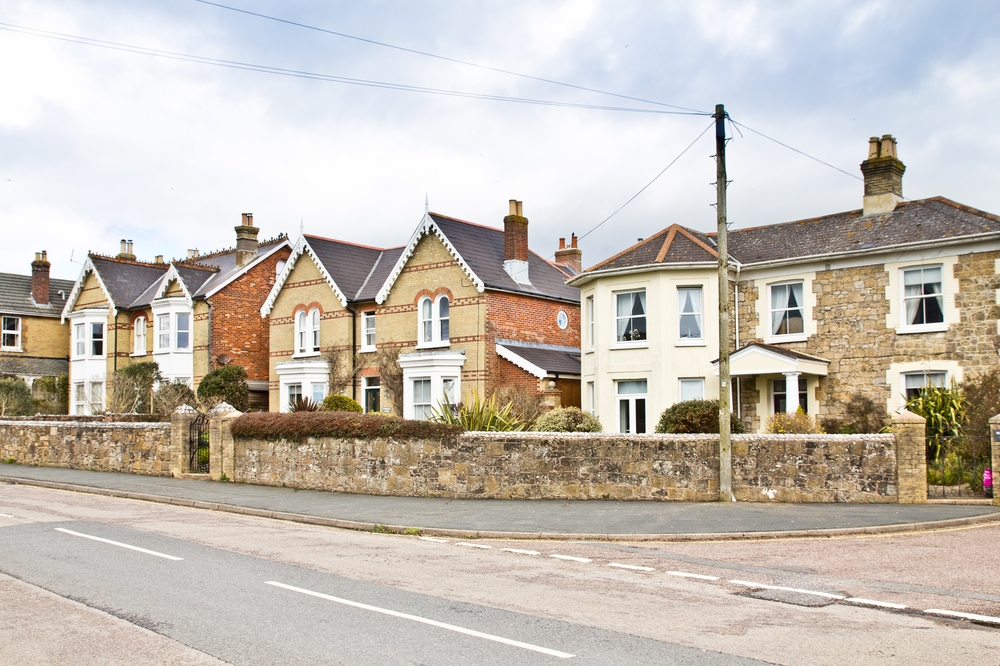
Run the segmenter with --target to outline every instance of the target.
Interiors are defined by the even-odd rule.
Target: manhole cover
[[[743,593],[742,596],[808,607],[820,607],[832,604],[836,601],[835,599],[804,593],[781,590],[776,590],[764,589],[755,591]]]

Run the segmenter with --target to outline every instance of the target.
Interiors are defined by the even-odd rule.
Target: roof
[[[563,375],[579,376],[581,372],[580,349],[570,347],[497,339],[497,354],[540,379],[546,376]]]
[[[20,315],[58,318],[65,303],[74,285],[73,281],[57,279],[50,279],[50,306],[39,306],[34,303],[31,297],[31,276],[4,273],[0,273],[0,313],[12,315]],[[59,291],[63,291],[63,296],[59,296]]]
[[[193,298],[210,296],[244,272],[253,262],[242,267],[236,265],[236,249],[231,249],[189,261],[172,262],[179,267],[206,268],[214,268],[219,269],[213,278],[207,279],[195,290],[191,291]],[[258,245],[258,249],[256,262],[283,246],[291,246],[286,237],[282,235],[276,238],[262,242]]]
[[[90,254],[89,259],[112,299],[115,308],[129,308],[156,282],[160,279],[169,268],[168,264],[154,264],[118,259]]]
[[[68,373],[69,367],[68,358],[27,357],[18,355],[19,356],[0,356],[0,374],[22,376],[55,376]]]
[[[386,249],[354,244],[343,241],[315,236],[305,235],[308,241],[319,260],[349,301],[373,300],[381,283],[404,249],[400,247]]]
[[[760,263],[821,257],[839,254],[882,250],[910,244],[960,239],[1000,233],[1000,217],[963,205],[942,197],[900,202],[892,212],[865,216],[858,210],[790,222],[728,231],[728,249],[730,257],[745,267]],[[667,265],[717,261],[715,233],[705,234],[675,224],[589,269],[585,273],[658,264]]]

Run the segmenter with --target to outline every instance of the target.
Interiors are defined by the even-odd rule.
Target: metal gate
[[[991,467],[991,446],[988,433],[964,433],[957,436],[928,438],[927,464],[928,480],[928,498],[986,497],[983,484],[984,469]]]
[[[189,442],[189,471],[193,473],[210,473],[209,423],[207,414],[200,414],[190,423]]]

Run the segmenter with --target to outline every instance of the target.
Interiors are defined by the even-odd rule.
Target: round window
[[[568,316],[565,311],[559,310],[557,317],[557,324],[561,329],[565,329],[568,325]]]

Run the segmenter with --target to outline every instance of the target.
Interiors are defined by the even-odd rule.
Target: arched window
[[[433,306],[430,298],[424,297],[420,303],[420,318],[421,342],[429,344],[433,342]]]
[[[295,355],[301,355],[318,353],[320,349],[320,311],[317,307],[308,311],[302,310],[297,313],[295,320]]]
[[[449,298],[444,295],[440,295],[438,301],[438,326],[439,340],[445,342],[449,340],[450,334],[450,305]]]
[[[310,351],[315,352],[320,352],[320,313],[318,309],[312,309],[309,314],[309,316],[311,327],[311,347]]]
[[[425,296],[418,302],[419,322],[419,346],[446,346],[450,337],[450,301],[447,295],[440,295],[434,300]]]
[[[298,313],[296,317],[295,330],[295,350],[297,354],[304,354],[307,350],[306,346],[307,340],[307,313],[303,310]]]
[[[141,356],[147,354],[146,345],[146,319],[143,315],[135,319],[134,324],[133,356]]]

